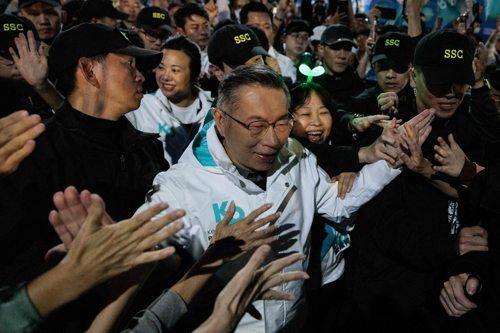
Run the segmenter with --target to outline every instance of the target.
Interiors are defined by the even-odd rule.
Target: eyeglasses
[[[16,63],[13,60],[5,58],[0,56],[0,63],[5,66],[7,67],[11,67]]]
[[[293,39],[298,42],[302,42],[303,41],[305,42],[310,40],[310,38],[308,34],[306,35],[300,35],[296,33],[292,33],[287,36],[289,36]]]
[[[165,32],[164,34],[158,35],[152,35],[143,30],[139,30],[140,32],[144,34],[147,41],[151,43],[154,43],[159,40],[163,43],[165,41],[171,36],[171,33],[169,32]]]
[[[262,120],[253,121],[248,124],[246,124],[236,119],[230,115],[226,112],[219,108],[220,112],[221,111],[230,118],[247,129],[250,133],[253,138],[260,138],[266,134],[270,126],[274,126],[275,131],[277,135],[288,134],[291,130],[293,126],[294,119],[292,115],[288,113],[289,118],[279,120],[273,123]]]

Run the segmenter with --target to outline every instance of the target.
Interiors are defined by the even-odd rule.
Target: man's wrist
[[[38,92],[39,91],[41,91],[49,89],[51,86],[50,81],[49,83],[48,79],[44,79],[39,82],[37,82],[32,85],[34,89]]]
[[[419,172],[420,174],[429,179],[431,179],[432,176],[437,173],[433,168],[433,166],[431,162],[429,160],[425,159],[424,159],[422,168]]]

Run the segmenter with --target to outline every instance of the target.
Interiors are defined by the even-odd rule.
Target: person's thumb
[[[476,293],[477,289],[479,286],[479,281],[477,278],[473,277],[472,277],[468,279],[466,283],[466,290],[469,295],[473,295]]]

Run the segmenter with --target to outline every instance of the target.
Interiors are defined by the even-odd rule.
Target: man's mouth
[[[268,163],[272,163],[276,157],[277,153],[269,154],[263,154],[257,153],[257,156],[264,162]]]

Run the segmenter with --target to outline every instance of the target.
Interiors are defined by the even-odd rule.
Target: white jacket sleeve
[[[402,172],[400,169],[393,169],[389,167],[385,161],[382,160],[375,163],[366,165],[361,169],[360,174],[355,181],[351,192],[347,194],[344,200],[338,198],[338,187],[337,182],[332,184],[329,176],[323,170],[318,167],[320,176],[316,191],[317,213],[329,220],[338,224],[337,226],[348,231],[352,230],[354,226],[355,213],[366,203],[378,194],[383,188],[386,185]]]

